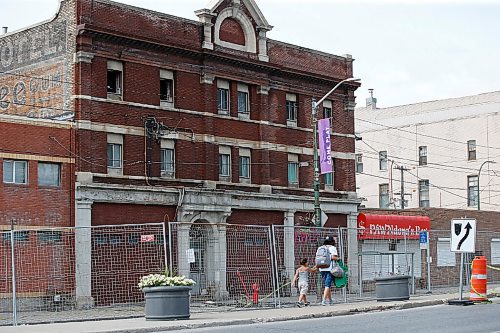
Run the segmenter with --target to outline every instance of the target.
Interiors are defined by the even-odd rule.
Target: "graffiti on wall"
[[[23,74],[0,74],[0,113],[7,114],[25,116],[32,118],[53,118],[59,115],[73,113],[66,108],[64,99],[65,91],[70,91],[70,83],[65,83],[63,79],[64,67],[62,63],[60,63],[23,72]]]
[[[0,72],[8,71],[36,63],[64,54],[66,50],[66,21],[58,21],[49,24],[40,26],[0,38]]]
[[[0,225],[10,226],[12,224],[17,229],[22,229],[23,227],[34,226],[38,226],[59,227],[64,226],[65,220],[63,216],[59,210],[48,210],[43,214],[28,212],[23,211],[23,212],[18,211],[0,212]]]
[[[70,98],[72,91],[72,84],[67,82],[67,67],[65,57],[67,49],[66,41],[67,23],[62,19],[4,36],[0,36],[0,114],[5,114],[48,119],[72,119],[73,109]]]

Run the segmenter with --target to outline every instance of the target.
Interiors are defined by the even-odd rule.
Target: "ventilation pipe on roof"
[[[368,89],[370,94],[370,97],[368,98],[366,98],[366,106],[367,108],[376,109],[376,107],[377,99],[373,97],[373,90],[375,89]]]
[[[3,34],[7,34],[8,30],[8,27],[2,27],[2,32]]]

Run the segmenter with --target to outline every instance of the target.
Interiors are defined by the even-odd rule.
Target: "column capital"
[[[82,199],[77,199],[75,200],[76,204],[76,208],[79,209],[91,209],[92,204],[93,206],[94,201],[86,198],[80,198]]]

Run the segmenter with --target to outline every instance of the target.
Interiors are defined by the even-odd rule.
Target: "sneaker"
[[[305,306],[309,306],[310,304],[310,302],[306,302],[305,305]]]
[[[323,300],[321,303],[322,306],[325,306],[332,305],[332,301],[330,300],[326,301],[328,300]]]
[[[300,302],[296,302],[297,307],[301,308],[302,307],[304,306],[304,303]]]

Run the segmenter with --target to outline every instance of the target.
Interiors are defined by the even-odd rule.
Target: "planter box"
[[[404,275],[395,275],[393,276],[375,278],[375,283],[376,295],[377,301],[409,300],[409,280],[410,276]]]
[[[184,319],[189,319],[190,315],[190,310],[189,306],[191,286],[160,286],[158,287],[148,287],[143,289],[145,300],[145,316],[146,320],[161,320]]]

